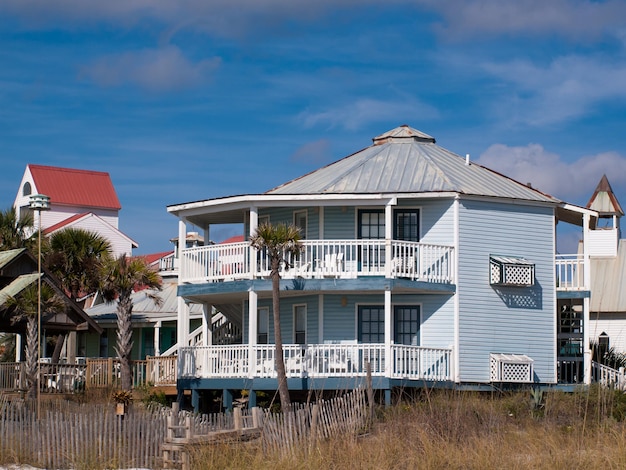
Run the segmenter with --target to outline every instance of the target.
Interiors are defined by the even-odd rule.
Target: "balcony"
[[[291,344],[282,346],[287,378],[301,378],[358,377],[367,375],[367,363],[370,364],[372,376],[380,376],[399,379],[445,381],[452,380],[452,349],[396,345],[391,345],[388,353],[384,344],[318,344],[304,345]],[[226,346],[182,347],[179,354],[179,378],[216,378],[276,378],[274,345],[230,345]]]
[[[580,291],[589,290],[589,286],[585,285],[584,266],[584,259],[582,255],[572,254],[574,255],[556,255],[556,285],[557,291]]]
[[[402,241],[368,240],[306,240],[302,242],[303,251],[297,259],[288,258],[291,267],[280,272],[283,279],[298,278],[355,278],[363,276],[383,276],[391,278],[400,277],[424,282],[449,284],[454,282],[454,249],[448,246]],[[247,242],[186,248],[182,251],[180,280],[184,283],[216,282],[269,277],[270,269],[270,260],[265,252],[256,250]]]

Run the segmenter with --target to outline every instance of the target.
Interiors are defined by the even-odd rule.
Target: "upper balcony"
[[[455,282],[454,247],[414,242],[387,240],[302,240],[303,250],[297,259],[286,256],[290,266],[282,268],[281,277],[285,279],[302,278],[341,278],[348,279],[363,276],[382,276],[390,278],[403,278],[430,283],[451,284]],[[247,242],[236,243],[194,247],[182,250],[180,273],[180,281],[184,283],[194,283],[215,282],[270,277],[270,260],[265,251],[257,251]]]
[[[585,278],[585,265],[583,255],[571,254],[573,255],[556,255],[556,285],[557,291],[572,292],[589,290],[590,286],[586,285]]]

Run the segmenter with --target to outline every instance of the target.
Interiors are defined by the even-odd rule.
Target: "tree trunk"
[[[60,332],[57,336],[55,347],[51,360],[52,364],[58,364],[59,360],[60,360],[60,356],[64,343],[65,338],[65,334],[61,333]]]
[[[279,263],[273,260],[271,273],[272,283],[273,312],[275,344],[275,363],[277,375],[279,396],[281,403],[281,408],[284,413],[290,410],[290,399],[284,363],[282,338],[280,320],[280,277],[278,269]]]
[[[38,336],[37,332],[38,326],[38,319],[34,316],[29,316],[27,320],[26,360],[26,371],[27,397],[33,400],[36,398],[38,381],[38,360],[39,356],[38,341]]]
[[[121,385],[121,389],[127,391],[131,391],[132,387],[132,373],[130,365],[131,355],[133,343],[132,340],[132,327],[131,318],[133,305],[130,296],[119,297],[117,309],[118,324],[116,352],[120,361]]]

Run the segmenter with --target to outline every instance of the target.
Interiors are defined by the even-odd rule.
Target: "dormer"
[[[586,207],[598,213],[598,219],[595,227],[591,227],[588,236],[588,250],[589,256],[596,257],[613,257],[617,255],[617,248],[620,235],[620,219],[624,213],[610,185],[607,176],[603,175],[588,203]]]

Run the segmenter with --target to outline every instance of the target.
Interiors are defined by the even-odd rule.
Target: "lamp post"
[[[41,269],[41,212],[50,209],[50,199],[48,196],[41,194],[38,194],[30,196],[29,205],[30,209],[38,212],[38,302],[37,311],[38,321],[37,338],[38,342],[37,383],[37,418],[39,421],[40,415],[40,408],[41,376],[41,291],[41,278],[42,274]]]

